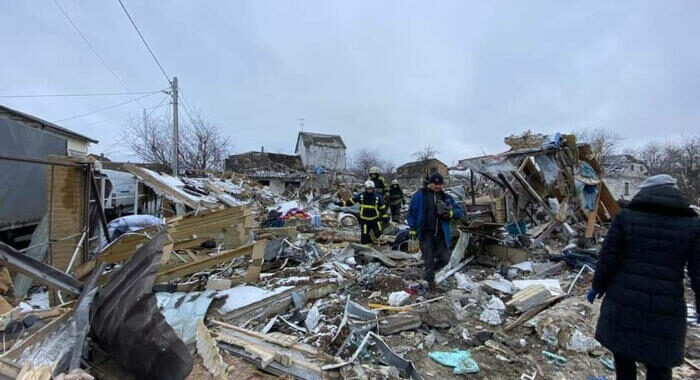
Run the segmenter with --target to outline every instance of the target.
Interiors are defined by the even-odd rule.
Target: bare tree
[[[203,117],[200,112],[196,112],[186,127],[183,134],[185,138],[180,140],[181,144],[180,148],[184,159],[183,163],[185,167],[193,169],[210,169],[219,170],[223,169],[224,162],[230,150],[229,138],[223,134],[220,127]]]
[[[429,145],[426,145],[423,149],[412,154],[417,161],[421,163],[420,168],[421,172],[424,177],[431,175],[430,160],[435,159],[439,152],[435,149]]]
[[[668,141],[663,143],[655,142],[651,142],[634,151],[634,155],[644,163],[648,170],[648,175],[664,174],[668,174],[676,178],[679,190],[687,197],[690,202],[695,203],[700,202],[700,135],[685,137],[678,141]]]
[[[126,127],[122,130],[121,139],[124,145],[136,155],[139,159],[149,163],[155,163],[169,166],[172,162],[172,130],[170,118],[166,116],[144,118],[135,116],[131,116]]]
[[[426,145],[423,149],[412,154],[414,158],[418,161],[424,161],[435,158],[439,152],[435,149],[429,145]]]
[[[649,175],[654,175],[663,173],[669,170],[664,144],[657,142],[650,142],[638,149],[632,149],[629,153],[642,162],[647,169]]]
[[[359,177],[369,177],[369,172],[371,167],[375,166],[379,167],[382,172],[386,173],[390,173],[394,170],[394,165],[391,161],[382,158],[377,150],[366,149],[362,149],[353,155],[353,158],[350,167],[350,172]]]
[[[588,128],[574,133],[576,136],[578,142],[585,142],[590,144],[593,153],[596,159],[603,165],[608,162],[610,157],[618,153],[620,149],[619,143],[624,139],[619,134],[611,130],[603,128]]]
[[[222,168],[224,161],[230,150],[230,145],[228,137],[224,135],[220,127],[204,118],[200,112],[195,112],[191,119],[181,119],[179,142],[179,161],[182,168],[189,169],[203,169],[218,170]],[[145,162],[162,164],[168,166],[172,164],[172,124],[170,116],[166,115],[157,117],[147,116],[147,118],[132,116],[121,134],[122,143],[141,160]]]

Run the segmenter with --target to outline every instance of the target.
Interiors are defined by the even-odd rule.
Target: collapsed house
[[[13,273],[4,280],[0,270],[1,321],[7,348],[0,357],[0,378],[25,379],[82,371],[99,379],[221,379],[229,377],[315,379],[441,379],[458,378],[525,379],[601,377],[613,374],[612,356],[592,338],[600,305],[584,301],[607,222],[619,209],[601,178],[601,169],[588,148],[568,136],[533,143],[510,139],[517,147],[503,154],[462,160],[452,171],[468,181],[448,190],[467,211],[463,219],[454,221],[450,260],[435,277],[443,290],[431,292],[424,281],[422,257],[410,247],[407,228],[398,222],[385,229],[377,246],[360,245],[360,232],[350,210],[332,205],[341,194],[334,185],[281,196],[243,173],[178,178],[152,169],[127,165],[120,169],[131,174],[157,200],[150,209],[161,217],[161,222],[112,237],[103,246],[56,234],[48,240],[47,260],[0,245],[0,261]],[[75,187],[55,186],[54,203],[83,215],[82,208],[102,204],[93,196],[68,202],[69,194],[86,194],[78,178]],[[674,371],[677,379],[694,378],[700,353],[700,327],[689,322],[688,364]],[[50,303],[35,309],[26,297],[12,297],[19,274],[39,285],[32,289],[55,294]],[[67,170],[98,172],[93,161],[80,162],[56,159]],[[67,233],[69,237],[85,230],[81,223]],[[88,227],[102,234],[99,220]],[[695,309],[689,301],[689,318],[694,318]],[[90,192],[101,194],[96,180]]]
[[[251,152],[229,156],[226,160],[225,166],[227,171],[245,175],[249,178],[256,181],[264,186],[269,186],[270,190],[277,193],[281,193],[287,190],[292,191],[300,186],[302,181],[307,177],[300,156],[262,152]]]

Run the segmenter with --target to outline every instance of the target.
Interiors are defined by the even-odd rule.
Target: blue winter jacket
[[[424,204],[423,199],[424,193],[429,193],[430,190],[421,189],[413,195],[409,208],[407,219],[410,228],[416,230],[419,236],[423,225],[424,217]],[[459,219],[463,217],[463,210],[450,195],[442,192],[441,195],[444,202],[452,209],[453,213],[452,218],[457,218]],[[440,224],[445,235],[445,241],[449,249],[451,239],[450,222],[443,219]]]

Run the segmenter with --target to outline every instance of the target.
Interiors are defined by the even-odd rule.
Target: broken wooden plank
[[[196,210],[200,207],[200,202],[196,202],[160,180],[141,168],[131,165],[123,165],[123,169],[137,176],[144,184],[157,190],[158,191],[166,194],[172,198],[192,209]]]
[[[512,264],[517,264],[528,260],[529,256],[529,252],[520,249],[504,246],[493,244],[489,244],[487,247],[487,253],[494,256],[498,257],[500,259],[508,261]]]
[[[614,218],[621,209],[619,205],[612,195],[610,191],[604,181],[601,181],[600,190],[600,199],[602,203],[609,213],[611,218]]]
[[[160,272],[156,278],[155,282],[157,283],[168,282],[178,278],[193,274],[202,270],[210,269],[217,265],[231,260],[237,257],[252,253],[254,245],[261,244],[260,242],[253,244],[248,244],[235,249],[222,252],[218,255],[210,257],[191,263],[185,264],[169,269]]]
[[[422,324],[422,320],[420,314],[411,312],[402,312],[385,318],[379,322],[379,333],[382,335],[392,335],[400,332],[419,328]]]
[[[252,254],[251,260],[248,266],[245,278],[246,283],[254,283],[258,281],[264,260],[265,251],[267,244],[267,240],[262,240],[255,244]]]
[[[547,302],[530,310],[522,314],[518,319],[507,326],[503,330],[503,332],[506,333],[516,327],[526,322],[554,303],[556,301],[564,297],[564,295],[557,295],[559,296],[554,296]]]
[[[198,319],[196,329],[196,345],[197,351],[201,358],[202,358],[204,367],[213,375],[215,380],[223,380],[227,378],[226,375],[227,365],[225,364],[215,341],[201,319]]]
[[[554,213],[539,195],[519,172],[515,171],[511,173],[518,181],[533,199],[538,202],[549,215],[553,219],[557,218]]]
[[[258,367],[267,370],[278,370],[285,374],[305,379],[323,379],[323,371],[320,364],[310,360],[315,359],[337,364],[339,360],[308,345],[297,342],[297,338],[287,335],[277,333],[269,334],[264,334],[230,325],[217,321],[211,322],[224,328],[217,334],[216,340],[225,343],[218,345],[233,354],[254,362]]]
[[[550,291],[544,285],[533,285],[521,290],[513,295],[511,299],[506,304],[507,306],[511,306],[520,312],[525,312],[549,301],[552,296]]]

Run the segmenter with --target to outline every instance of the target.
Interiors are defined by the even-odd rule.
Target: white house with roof
[[[641,183],[648,177],[648,170],[644,164],[633,156],[628,154],[609,156],[603,165],[604,171],[604,181],[615,199],[618,200],[630,200],[639,192]]]
[[[305,169],[313,169],[321,167],[328,171],[341,172],[345,171],[347,164],[346,147],[340,135],[334,135],[306,132],[299,132],[295,150],[295,154],[299,155],[303,164]]]

